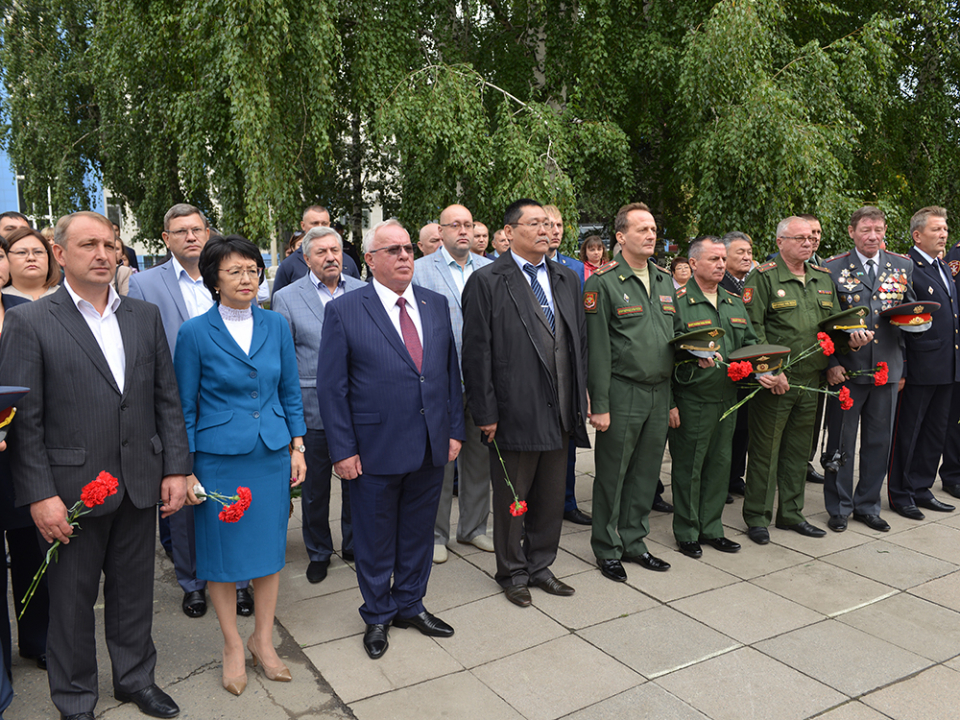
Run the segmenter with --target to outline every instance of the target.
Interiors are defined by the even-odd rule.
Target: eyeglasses
[[[205,229],[201,227],[195,227],[193,228],[176,230],[166,232],[170,236],[179,239],[186,237],[191,234],[200,238]]]
[[[35,257],[43,257],[47,255],[46,249],[41,248],[41,249],[10,250],[8,254],[9,255],[19,258],[24,258],[28,256]]]
[[[259,268],[232,268],[228,270],[220,269],[219,272],[224,274],[234,281],[239,281],[243,275],[253,279],[259,280],[260,271]]]
[[[467,230],[471,230],[475,227],[473,222],[462,222],[456,221],[456,222],[444,224],[440,224],[441,227],[450,228],[456,231],[458,231],[462,228]]]
[[[527,227],[533,229],[551,229],[553,226],[553,222],[549,220],[544,220],[542,221],[535,221],[527,223],[512,223],[513,226],[518,227],[518,226]]]
[[[413,244],[406,244],[404,245],[394,245],[370,250],[369,253],[373,254],[377,252],[383,251],[392,257],[399,257],[402,251],[413,256]]]
[[[812,243],[816,242],[816,238],[812,236],[781,236],[781,239],[790,240],[796,241],[801,244]]]

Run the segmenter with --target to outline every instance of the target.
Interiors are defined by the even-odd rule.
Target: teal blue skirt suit
[[[290,496],[290,456],[287,448],[292,437],[302,437],[306,431],[294,344],[286,319],[277,313],[253,307],[253,332],[249,353],[245,353],[230,334],[215,304],[208,312],[184,323],[179,331],[174,361],[190,447],[194,455],[194,473],[207,492],[236,495],[238,485],[251,488],[252,503],[238,523],[224,523],[217,518],[223,506],[210,499],[195,507],[197,577],[206,581],[229,582],[271,575],[284,567]]]

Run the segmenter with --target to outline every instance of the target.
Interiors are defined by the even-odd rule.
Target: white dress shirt
[[[209,291],[204,284],[202,278],[194,281],[178,261],[176,256],[172,256],[170,261],[174,270],[189,318],[193,318],[206,312],[214,305],[214,301]]]
[[[383,306],[402,341],[403,335],[400,324],[400,308],[396,301],[401,297],[406,299],[406,309],[416,329],[422,348],[423,344],[423,333],[418,304],[411,285],[408,285],[403,294],[399,295],[374,279],[372,283]]]
[[[252,308],[238,309],[219,304],[218,309],[226,328],[243,352],[248,355],[252,342],[253,328],[254,328]]]
[[[534,266],[537,268],[537,280],[544,291],[551,311],[555,313],[552,291],[549,276],[549,271],[546,265],[546,258],[543,258],[539,264]],[[532,286],[532,281],[530,277],[524,269],[525,265],[532,264],[515,253],[512,253],[512,257],[519,267],[525,280]]]
[[[339,278],[336,288],[332,293],[326,285],[310,270],[308,274],[314,286],[317,290],[319,297],[323,307],[332,300],[345,294],[345,283],[342,274]]]
[[[474,253],[469,252],[465,265],[461,266],[442,244],[438,250],[442,255],[444,262],[448,269],[461,296],[465,286],[466,281],[475,269],[473,259]]]
[[[108,285],[108,298],[106,307],[102,316],[92,304],[75,293],[68,281],[64,279],[64,285],[96,340],[104,356],[121,393],[124,389],[125,369],[125,358],[124,347],[116,312],[121,302],[121,298],[112,285]]]

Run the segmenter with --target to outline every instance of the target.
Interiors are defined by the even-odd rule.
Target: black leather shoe
[[[85,712],[76,714],[66,715],[60,714],[61,720],[95,720],[95,715],[91,712]]]
[[[667,562],[655,557],[648,552],[638,556],[624,556],[620,559],[630,562],[636,563],[649,570],[664,572],[670,569],[671,565]]]
[[[725,504],[733,504],[734,500],[733,495],[729,493],[728,493],[726,497]]]
[[[955,510],[955,506],[944,503],[935,498],[923,499],[916,499],[916,506],[929,510],[939,512],[951,512]]]
[[[141,712],[152,717],[165,718],[172,718],[179,714],[180,710],[171,697],[154,684],[132,693],[126,693],[119,690],[114,691],[115,698],[122,703],[132,702],[138,706]]]
[[[900,515],[909,519],[918,520],[922,520],[925,518],[924,514],[920,511],[916,505],[898,506],[891,503],[890,508]]]
[[[363,638],[363,642],[364,648],[370,658],[376,660],[383,656],[388,647],[388,626],[385,624],[367,624]]]
[[[22,653],[18,653],[20,657],[28,660],[32,660],[36,662],[37,668],[43,670],[47,670],[46,654],[42,653],[38,655],[30,655]]]
[[[765,545],[770,542],[769,533],[767,527],[748,527],[747,534],[748,538],[754,542],[761,545]]]
[[[326,578],[330,562],[329,559],[325,561],[311,561],[308,565],[306,572],[306,578],[310,583],[315,584],[321,582]],[[238,598],[238,606],[239,604],[239,596]]]
[[[854,513],[852,518],[866,525],[870,528],[877,531],[886,532],[890,530],[889,524],[877,515],[871,514],[864,514]]]
[[[575,524],[582,525],[592,525],[592,520],[591,516],[578,509],[564,512],[564,519]]]
[[[355,560],[355,556],[353,550],[342,549],[341,554],[343,561],[349,561],[353,562]]]
[[[531,581],[530,585],[538,588],[551,595],[564,596],[571,596],[575,593],[575,589],[552,576],[538,581]]]
[[[826,481],[824,475],[815,470],[812,464],[808,463],[807,473],[806,478],[807,482],[818,484],[822,484]]]
[[[699,541],[701,545],[705,544],[710,546],[719,551],[727,553],[736,553],[741,549],[741,545],[724,537],[714,538],[707,538],[701,537]]]
[[[625,582],[627,579],[627,575],[620,561],[615,559],[601,559],[597,558],[597,563],[602,575],[607,578],[616,582]]]
[[[530,607],[532,599],[528,589],[525,585],[512,585],[504,588],[504,594],[507,599],[514,604],[520,607]]]
[[[943,490],[952,496],[960,499],[960,485],[954,484],[950,484],[942,483]]]
[[[807,537],[823,537],[827,534],[825,531],[812,525],[807,520],[799,523],[791,525],[775,524],[778,529],[790,530]]]
[[[248,617],[252,615],[254,611],[254,599],[248,588],[237,589],[237,611],[240,616]]]
[[[841,515],[831,515],[827,523],[828,528],[829,528],[835,532],[842,532],[846,530],[848,526],[848,521],[846,517]]]
[[[661,498],[656,498],[653,504],[651,509],[658,512],[667,513],[673,513],[674,509],[673,505],[669,504]]]
[[[412,627],[418,630],[424,635],[434,637],[451,637],[454,633],[454,629],[449,625],[425,610],[419,614],[408,618],[403,618],[395,617],[393,621],[394,626],[401,629]]]
[[[691,558],[698,559],[702,557],[702,549],[699,543],[694,541],[678,541],[678,546],[681,553]]]
[[[731,480],[729,484],[728,489],[729,494],[738,495],[743,496],[745,492],[745,483],[743,478],[738,478],[734,480]]]
[[[204,590],[198,590],[185,593],[182,601],[182,608],[185,615],[191,618],[198,618],[204,616],[207,610],[207,604]]]

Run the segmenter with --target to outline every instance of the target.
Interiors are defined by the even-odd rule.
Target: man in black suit
[[[64,719],[92,720],[98,697],[94,611],[102,573],[104,577],[105,633],[112,666],[115,698],[136,703],[144,713],[157,717],[174,717],[180,710],[171,698],[154,684],[156,653],[151,637],[157,500],[166,516],[183,506],[191,461],[172,362],[158,309],[149,303],[118,296],[111,285],[116,261],[114,233],[110,221],[98,213],[80,212],[60,218],[55,229],[54,254],[66,277],[58,293],[13,310],[5,317],[0,353],[0,377],[32,390],[19,404],[11,445],[17,503],[27,505],[44,542],[61,541],[58,560],[48,568],[51,618],[47,652],[51,698]],[[119,479],[118,492],[81,519],[82,533],[74,537],[66,509],[79,500],[82,489],[103,470]]]
[[[905,517],[920,520],[924,518],[921,508],[942,512],[954,511],[955,507],[937,500],[931,492],[943,451],[948,428],[948,418],[954,384],[960,380],[960,332],[957,290],[950,271],[939,258],[948,237],[947,210],[940,207],[924,207],[911,217],[910,230],[915,244],[908,254],[914,263],[913,284],[918,301],[936,301],[942,306],[932,314],[932,327],[923,333],[906,334],[906,384],[900,395],[895,422],[888,481],[888,495],[891,508]]]
[[[512,248],[491,264],[477,270],[467,281],[462,297],[464,318],[462,366],[468,405],[478,428],[490,443],[496,441],[519,500],[528,503],[526,515],[512,516],[509,508],[515,499],[507,486],[498,452],[490,445],[490,458],[493,489],[494,542],[497,565],[496,578],[509,601],[522,607],[532,604],[528,584],[555,595],[573,595],[574,589],[555,578],[549,568],[556,558],[563,518],[567,451],[570,441],[589,448],[586,431],[586,326],[577,274],[556,262],[547,262],[550,219],[541,204],[523,198],[506,209],[504,230]]]

